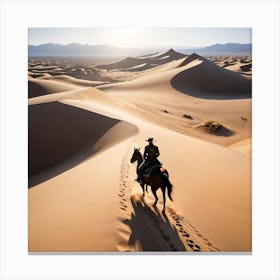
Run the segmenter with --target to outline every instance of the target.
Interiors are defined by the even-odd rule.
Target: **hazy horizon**
[[[190,49],[202,49],[213,45],[217,45],[236,44],[252,44],[250,43],[241,43],[233,42],[221,43],[217,42],[211,45],[197,46],[191,46],[179,45],[181,46],[175,45],[166,45],[162,46],[158,45],[153,46],[131,47],[122,47],[114,45],[108,44],[87,44],[89,43],[84,44],[76,42],[72,42],[64,44],[62,44],[54,42],[44,42],[46,43],[36,44],[38,45],[32,44],[28,44],[29,46],[33,46],[38,47],[38,46],[51,44],[55,45],[68,46],[72,44],[77,44],[83,46],[105,46],[123,49],[172,49],[170,48],[177,49],[183,49],[181,48]]]
[[[251,43],[251,28],[29,28],[28,44],[38,46],[38,45],[51,43],[56,44],[67,45],[73,43],[84,45],[106,45],[123,48],[153,48],[157,47],[196,48],[201,48],[209,45],[230,43],[249,44]]]

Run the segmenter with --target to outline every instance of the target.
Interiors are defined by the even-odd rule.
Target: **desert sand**
[[[171,49],[165,52],[133,58],[125,58],[111,63],[89,66],[93,73],[100,73],[93,79],[85,79],[79,75],[69,75],[69,69],[77,66],[58,61],[30,60],[29,73],[29,187],[28,191],[29,239],[29,251],[85,251],[89,252],[102,251],[138,251],[235,252],[252,250],[251,221],[251,73],[239,70],[239,64],[251,64],[250,58],[206,58],[196,55],[185,56]],[[153,207],[154,198],[149,187],[144,198],[140,186],[136,181],[136,165],[129,162],[135,147],[144,149],[147,137],[153,137],[160,150],[160,160],[168,171],[173,185],[172,202],[168,198],[166,212],[162,212],[162,194],[158,189],[159,203]],[[225,59],[237,64],[235,69],[224,67]]]

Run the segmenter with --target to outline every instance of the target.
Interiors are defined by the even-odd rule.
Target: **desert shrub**
[[[203,125],[207,127],[216,127],[214,128],[222,127],[222,124],[219,123],[215,121],[211,120],[208,120],[204,122]]]
[[[183,117],[189,119],[193,120],[192,119],[194,118],[192,116],[188,114],[184,114]]]
[[[162,112],[167,113],[169,113],[167,114],[171,113],[166,110],[162,110]]]
[[[228,137],[234,135],[234,131],[231,130],[219,123],[215,121],[211,120],[208,120],[204,122],[197,126],[195,127],[199,127],[201,128],[207,132],[214,135],[219,136]]]

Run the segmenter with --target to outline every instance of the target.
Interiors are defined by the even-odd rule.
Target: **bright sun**
[[[130,28],[117,28],[111,30],[110,34],[112,41],[114,41],[116,45],[124,47],[136,47],[143,44],[145,41],[145,31],[144,29]]]

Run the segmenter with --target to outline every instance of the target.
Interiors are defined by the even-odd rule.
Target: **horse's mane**
[[[143,159],[143,156],[141,152],[140,153],[140,148],[136,149],[135,148],[135,152],[139,153],[142,159]]]

